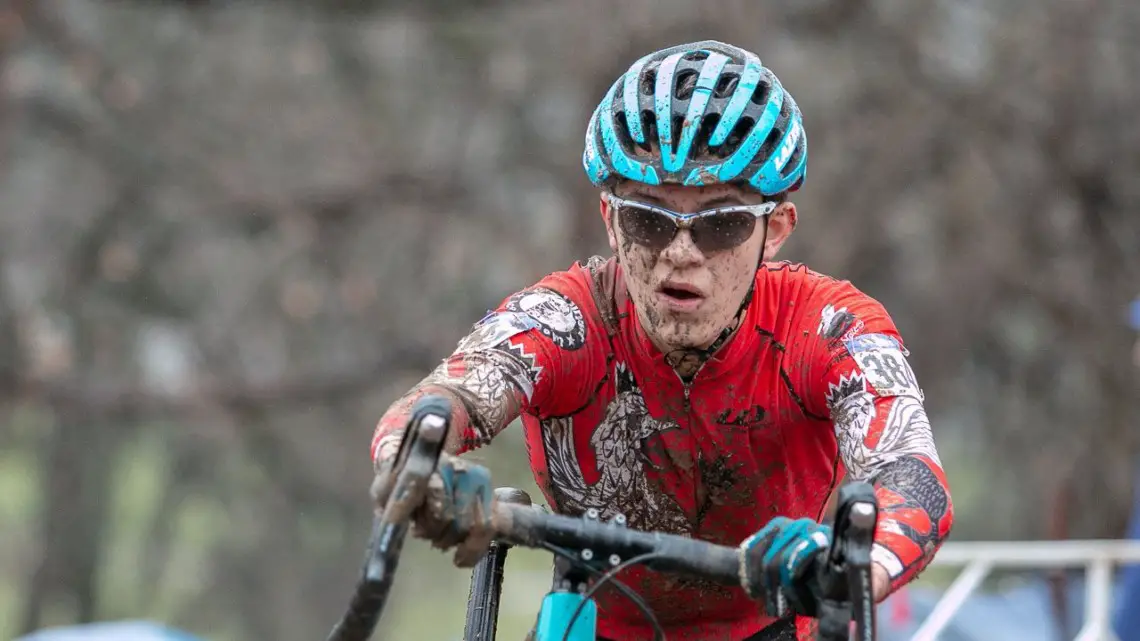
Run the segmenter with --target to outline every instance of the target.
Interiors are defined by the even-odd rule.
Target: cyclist
[[[741,590],[631,568],[621,578],[653,607],[671,640],[808,639],[814,595],[802,579],[831,533],[820,521],[841,476],[874,480],[882,509],[874,550],[874,592],[879,600],[918,574],[951,530],[952,505],[918,387],[899,333],[883,306],[850,284],[774,258],[797,224],[798,212],[788,195],[804,184],[808,147],[800,111],[790,94],[753,53],[721,42],[705,41],[667,48],[638,59],[610,88],[588,122],[583,161],[588,178],[600,189],[600,211],[614,256],[577,263],[507,298],[479,322],[442,364],[382,416],[370,450],[381,478],[396,451],[413,402],[428,392],[454,399],[451,455],[479,448],[521,415],[532,471],[552,511],[576,515],[594,507],[606,518],[621,512],[631,527],[677,533],[729,545],[739,544],[764,561],[763,583],[771,597],[760,607]],[[416,517],[417,533],[443,548],[456,548],[456,564],[474,565],[489,541],[490,480],[484,467],[446,455],[434,480],[433,497]],[[598,636],[616,641],[652,638],[651,629],[636,607],[618,593],[600,590]]]

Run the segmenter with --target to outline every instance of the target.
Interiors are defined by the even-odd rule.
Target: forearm
[[[936,450],[928,418],[920,399],[914,396],[882,397],[872,400],[868,392],[858,392],[842,399],[832,407],[843,461],[852,479],[874,481],[880,510],[872,559],[888,574],[891,589],[897,589],[915,577],[929,562],[949,532],[953,517],[950,495]]]
[[[888,572],[892,591],[911,581],[926,567],[950,532],[953,520],[953,507],[944,474],[936,459],[918,455],[905,455],[883,466],[876,475],[876,493],[881,509],[872,556],[873,560]]]
[[[372,440],[371,455],[374,463],[387,459],[396,453],[411,414],[411,409],[417,399],[428,393],[442,393],[452,400],[451,427],[444,447],[447,452],[455,454],[474,449],[487,443],[518,416],[525,400],[526,378],[526,368],[510,352],[490,349],[466,353],[458,352],[447,359],[414,388],[390,406],[378,423]]]
[[[451,429],[446,436],[444,451],[451,454],[459,452],[462,446],[461,434],[465,429],[468,421],[466,409],[455,393],[450,388],[425,380],[394,402],[382,416],[375,430],[371,447],[371,456],[374,463],[388,459],[395,455],[411,416],[413,406],[418,399],[427,394],[438,394],[448,397],[452,402]]]

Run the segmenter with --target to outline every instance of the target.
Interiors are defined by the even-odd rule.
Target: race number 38
[[[893,337],[882,334],[865,334],[853,338],[845,342],[846,347],[861,369],[867,380],[880,395],[889,396],[912,395],[921,398],[922,394],[918,386],[916,378],[899,344]]]

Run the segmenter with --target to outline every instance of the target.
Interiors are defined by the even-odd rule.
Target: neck
[[[666,361],[684,381],[690,381],[697,373],[703,364],[725,345],[739,327],[741,322],[741,314],[732,319],[732,325],[726,328],[715,338],[706,344],[698,346],[673,346],[664,344],[655,337],[651,337],[652,342],[665,356]]]

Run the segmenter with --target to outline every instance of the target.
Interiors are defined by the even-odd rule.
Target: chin
[[[715,341],[720,331],[710,332],[702,327],[700,331],[690,323],[674,322],[665,327],[661,337],[664,342],[676,349],[703,349]],[[698,325],[707,326],[706,322]]]

